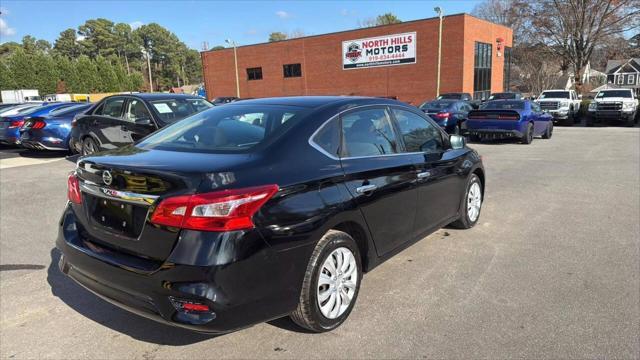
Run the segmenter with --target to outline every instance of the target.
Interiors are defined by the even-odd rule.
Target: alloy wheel
[[[329,319],[335,319],[344,313],[348,308],[355,295],[358,276],[358,271],[355,257],[351,250],[345,247],[341,247],[334,250],[326,259],[319,273],[317,293],[317,302],[322,314]]]
[[[476,181],[470,187],[468,192],[467,199],[467,213],[470,221],[475,222],[478,218],[480,211],[482,200],[482,194],[480,186]]]

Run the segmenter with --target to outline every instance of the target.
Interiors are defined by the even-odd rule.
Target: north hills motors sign
[[[367,38],[363,39],[342,41],[342,51],[343,69],[367,68],[372,67],[398,65],[416,63],[416,32],[405,33]]]

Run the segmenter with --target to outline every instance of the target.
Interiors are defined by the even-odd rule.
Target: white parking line
[[[15,157],[16,158],[2,159],[0,161],[0,169],[6,169],[16,167],[32,165],[36,165],[48,163],[61,160],[65,158],[45,158],[47,159],[37,158]]]

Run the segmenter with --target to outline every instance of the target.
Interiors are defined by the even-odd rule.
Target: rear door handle
[[[423,172],[417,173],[417,178],[420,179],[425,179],[431,176],[431,172],[429,171],[425,171]]]
[[[377,189],[377,185],[370,184],[372,185],[364,185],[356,188],[356,192],[360,194],[362,194],[373,191],[376,189]]]

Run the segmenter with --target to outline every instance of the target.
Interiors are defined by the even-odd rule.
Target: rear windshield
[[[420,109],[426,110],[424,109],[435,109],[439,110],[444,109],[448,107],[453,103],[451,102],[440,102],[434,101],[436,102],[427,102],[421,105]]]
[[[492,94],[489,98],[489,100],[506,99],[514,99],[516,98],[516,94],[512,93],[495,93],[497,94]]]
[[[88,109],[91,105],[92,104],[79,104],[77,105],[73,105],[66,107],[64,107],[51,111],[50,115],[53,116],[61,116]]]
[[[452,94],[443,94],[437,97],[437,99],[453,99],[455,100],[463,98],[461,94],[450,93]]]
[[[607,91],[600,91],[596,96],[596,98],[607,98],[616,97],[627,98],[631,98],[631,91],[625,90],[611,90]]]
[[[216,107],[190,117],[162,129],[140,142],[136,146],[145,149],[155,149],[173,151],[202,152],[245,152],[262,143],[276,138],[282,135],[303,117],[301,108],[295,107],[260,105],[234,105]]]
[[[481,109],[500,109],[509,110],[513,109],[518,110],[523,110],[524,108],[524,102],[522,101],[491,101],[486,103],[481,106]]]
[[[540,95],[539,99],[552,98],[562,98],[569,99],[571,94],[567,91],[553,91],[551,92],[544,92]]]
[[[175,99],[167,99],[151,101],[152,106],[154,107],[160,118],[165,123],[171,123],[212,107],[213,105],[206,100],[201,98],[179,98]]]

